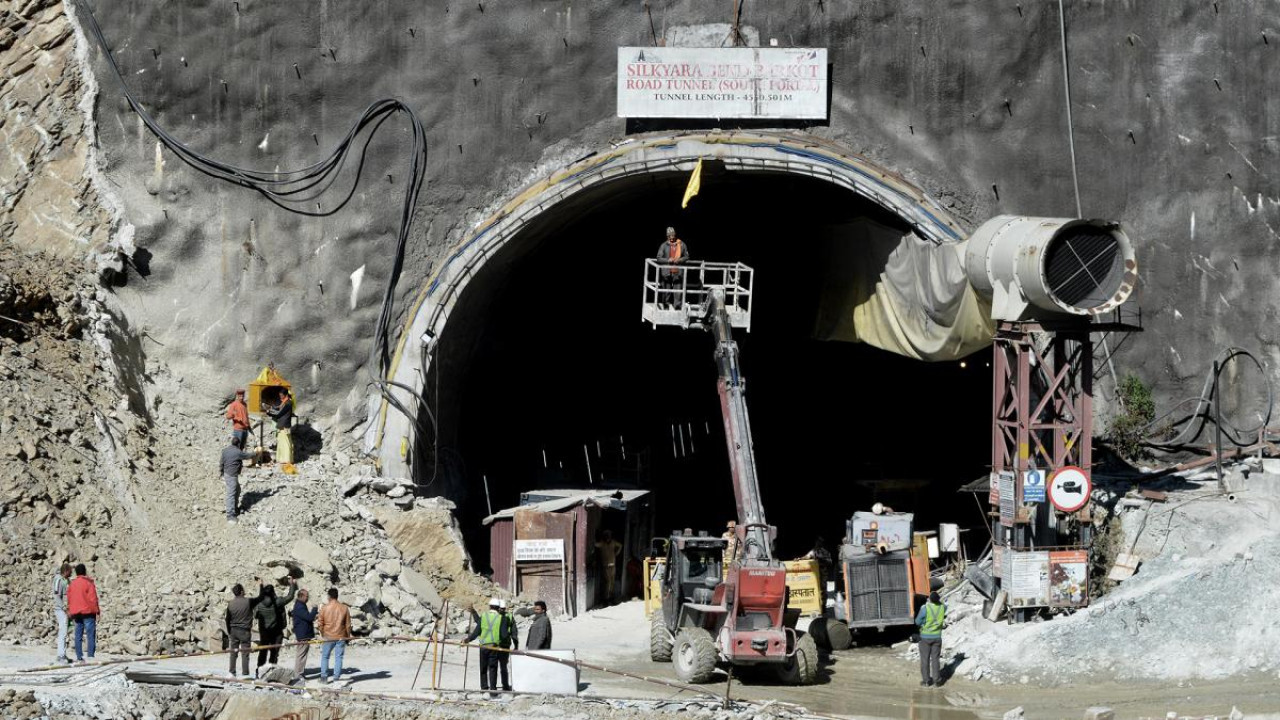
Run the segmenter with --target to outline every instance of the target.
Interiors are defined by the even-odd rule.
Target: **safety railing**
[[[703,324],[707,310],[707,301],[712,290],[722,290],[726,310],[732,327],[750,330],[754,273],[752,268],[741,263],[690,262],[674,263],[650,258],[645,261],[642,307],[642,320],[655,325],[671,325],[687,327]]]

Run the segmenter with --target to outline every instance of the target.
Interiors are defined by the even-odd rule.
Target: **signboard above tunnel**
[[[828,70],[826,48],[705,48],[619,47],[618,53],[617,90],[617,116],[625,118],[772,119],[827,120]]]

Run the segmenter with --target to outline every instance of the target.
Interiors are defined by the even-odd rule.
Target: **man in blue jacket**
[[[308,609],[309,592],[303,589],[298,591],[296,603],[292,607],[291,614],[295,636],[298,642],[308,642],[314,639],[315,635],[314,624],[318,610],[314,605]],[[300,679],[304,676],[310,645],[306,644],[295,645],[295,673]]]
[[[920,628],[919,639],[920,664],[922,679],[921,685],[925,687],[941,686],[943,683],[940,671],[941,637],[945,619],[946,609],[937,592],[931,592],[927,603],[918,612],[914,622]]]

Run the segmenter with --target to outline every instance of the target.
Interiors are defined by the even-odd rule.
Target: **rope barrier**
[[[622,670],[580,660],[570,660],[512,648],[484,647],[484,649],[509,655],[519,655],[574,668],[580,671],[584,669],[689,693],[704,699],[720,703],[725,707],[732,706],[727,687],[724,694],[706,688]],[[192,678],[223,683],[231,682],[285,690],[296,693],[305,692],[329,695],[357,695],[365,698],[413,701],[433,701],[418,694],[409,695],[396,693],[361,691],[342,688],[304,687],[247,678],[230,679],[221,675],[188,673]],[[190,653],[159,654],[85,663],[73,666],[56,665],[19,669],[17,673],[26,675],[54,671],[80,670],[130,664],[210,657],[245,651],[228,649]],[[348,645],[383,645],[393,642],[416,643],[435,643],[439,645],[467,648],[475,647],[472,643],[426,637],[392,636],[387,638],[351,638],[346,641]],[[332,641],[318,639],[314,640],[251,646],[247,653],[307,645],[318,645]],[[840,720],[838,716],[813,712],[791,703],[772,701],[773,705],[812,717]],[[467,690],[438,689],[434,692],[483,692]],[[510,691],[486,690],[490,694],[518,694]],[[457,667],[463,664],[441,659],[440,663]]]

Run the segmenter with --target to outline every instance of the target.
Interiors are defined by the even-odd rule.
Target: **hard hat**
[[[489,602],[489,607],[502,607],[503,601],[496,597],[492,597]]]
[[[670,226],[666,228],[666,233],[669,235],[675,234],[675,230],[674,228]]]
[[[504,610],[507,608],[507,604],[505,600],[501,599],[498,600],[499,608],[499,609]]]
[[[873,514],[879,515],[884,513],[885,509],[883,503],[877,502],[872,506],[871,510]]]

